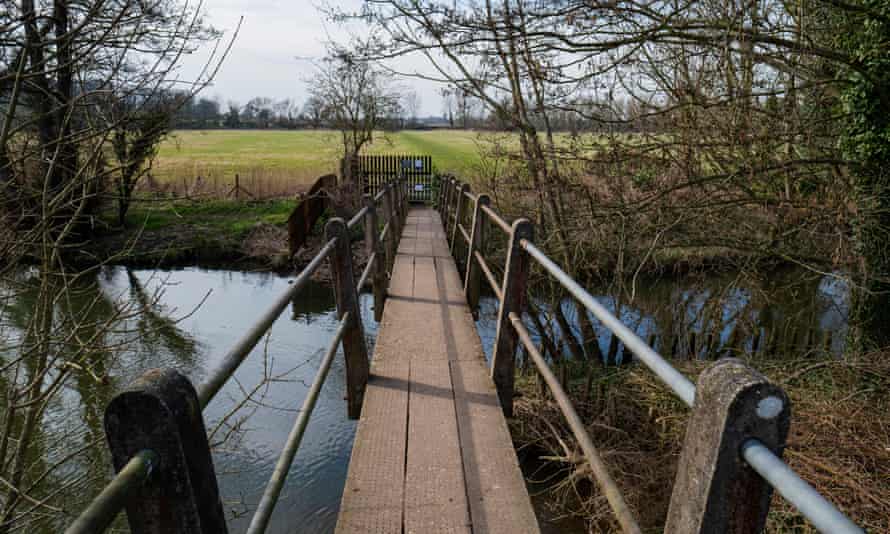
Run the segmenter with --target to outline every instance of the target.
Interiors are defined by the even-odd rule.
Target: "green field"
[[[340,141],[338,132],[305,130],[292,131],[276,130],[188,130],[175,132],[162,145],[151,172],[158,182],[190,183],[199,176],[211,181],[229,183],[236,172],[248,182],[254,180],[308,184],[321,175],[337,171],[340,154]],[[476,142],[478,134],[471,131],[439,130],[435,131],[405,131],[378,137],[365,152],[370,154],[406,153],[431,155],[437,170],[464,174],[478,161]]]

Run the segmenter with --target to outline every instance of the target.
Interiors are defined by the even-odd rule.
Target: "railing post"
[[[466,203],[465,193],[470,189],[468,184],[464,183],[460,185],[460,186],[457,192],[457,202],[455,214],[454,228],[452,230],[451,242],[450,247],[453,256],[456,251],[456,245],[463,208]]]
[[[363,398],[369,375],[369,365],[362,321],[359,309],[354,276],[352,256],[348,232],[345,221],[340,218],[333,218],[326,224],[325,235],[326,240],[337,239],[334,250],[330,256],[338,318],[341,319],[345,313],[349,312],[349,317],[343,337],[343,346],[346,365],[348,416],[356,420],[360,415]]]
[[[367,209],[364,223],[366,250],[369,261],[373,258],[375,263],[372,268],[372,284],[374,299],[374,317],[376,322],[380,321],[382,317],[386,289],[385,285],[386,281],[385,258],[382,245],[379,241],[379,227],[377,213],[374,198],[370,195],[365,195],[365,201]]]
[[[499,308],[495,341],[492,362],[491,373],[505,417],[512,417],[515,359],[518,336],[509,318],[510,313],[515,313],[521,317],[525,307],[527,291],[527,281],[530,265],[528,254],[520,244],[522,239],[533,241],[533,225],[529,220],[522,218],[513,222],[509,238],[505,271],[502,286],[503,298]]]
[[[390,225],[385,237],[386,264],[386,269],[389,273],[393,268],[396,252],[396,239],[397,223],[393,207],[392,192],[392,184],[388,182],[385,186],[385,193],[383,199],[383,212],[386,219],[384,224]]]
[[[448,195],[445,201],[444,228],[446,233],[446,237],[451,230],[452,218],[451,220],[452,208],[452,200],[457,187],[456,179],[452,178],[449,181]]]
[[[227,530],[200,405],[194,388],[187,378],[172,369],[154,369],[148,371],[111,400],[105,412],[104,424],[115,472],[119,472],[135,454],[142,450],[151,450],[160,460],[151,473],[151,482],[133,492],[127,502],[126,509],[130,530],[135,534],[200,534],[223,533]]]
[[[478,318],[478,309],[481,287],[481,269],[475,258],[475,252],[481,252],[485,237],[486,218],[481,206],[490,206],[490,196],[485,194],[481,194],[476,197],[472,219],[472,226],[466,264],[466,272],[464,284],[464,291],[468,305],[474,317]]]
[[[782,389],[769,383],[763,376],[735,358],[725,358],[711,365],[698,378],[693,409],[687,428],[670,504],[665,531],[669,533],[706,533],[751,534],[761,532],[765,523],[773,489],[741,457],[742,444],[749,439],[756,439],[781,457],[790,424],[789,400]]]
[[[439,203],[437,207],[443,226],[443,231],[445,227],[445,216],[446,212],[445,205],[445,200],[447,197],[447,193],[448,185],[450,178],[444,176],[440,181],[440,192]]]

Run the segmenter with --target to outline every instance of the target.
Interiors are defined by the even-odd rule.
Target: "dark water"
[[[105,270],[67,305],[89,317],[101,318],[123,305],[137,303],[149,312],[125,321],[123,330],[138,333],[103,357],[111,382],[103,385],[78,375],[46,414],[44,446],[38,453],[48,462],[96,439],[104,444],[78,456],[55,476],[85,476],[81,494],[69,504],[75,511],[106,482],[109,475],[101,424],[104,407],[114,393],[149,367],[174,366],[198,384],[263,310],[287,287],[288,279],[274,274],[192,268],[168,271],[128,270],[118,266]],[[213,436],[215,465],[232,533],[245,530],[336,326],[331,289],[311,283],[292,304],[203,414],[209,432],[220,426]],[[832,332],[831,351],[840,353],[846,326],[846,288],[831,276],[811,276],[799,271],[789,271],[754,280],[727,276],[642,281],[632,298],[622,297],[621,317],[644,337],[687,339],[690,332],[727,342],[736,325],[749,325],[736,345],[750,350],[758,331]],[[331,532],[334,527],[356,425],[346,417],[343,359],[338,356],[333,364],[269,528],[270,533]],[[24,324],[30,304],[23,296],[7,298],[3,313],[5,342],[15,340],[17,324]],[[491,352],[497,303],[488,297],[482,301],[478,327],[486,352]],[[370,295],[361,295],[361,305],[370,347],[376,334]],[[790,354],[806,350],[805,335],[788,336],[780,344]],[[563,300],[562,308],[576,331],[577,308]],[[616,301],[605,288],[593,290],[614,311]],[[608,352],[609,336],[595,323],[602,352]],[[551,524],[551,531],[578,532],[577,524]],[[242,402],[244,406],[224,425],[219,422]],[[546,324],[558,334],[558,325],[545,318]],[[253,392],[253,400],[243,403],[247,392]],[[537,303],[543,311],[553,310],[543,302]],[[683,341],[677,351],[688,353]]]

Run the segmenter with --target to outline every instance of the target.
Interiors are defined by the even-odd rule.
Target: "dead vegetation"
[[[786,389],[792,401],[792,425],[784,457],[791,467],[868,532],[890,532],[890,421],[884,416],[890,408],[890,360],[886,351],[837,359],[806,359],[775,361],[758,359],[751,364]],[[588,386],[586,376],[567,380],[575,405],[645,531],[662,532],[689,410],[642,366],[601,369]],[[540,389],[533,376],[520,381],[523,397],[516,402],[516,416],[512,430],[518,448],[545,460],[546,475],[540,472],[532,477],[548,477],[549,499],[555,515],[584,517],[590,532],[614,532],[618,529],[607,503],[584,465],[582,457],[556,405]],[[774,495],[766,533],[806,533],[817,532],[780,496]],[[674,362],[691,379],[706,367],[707,362]]]

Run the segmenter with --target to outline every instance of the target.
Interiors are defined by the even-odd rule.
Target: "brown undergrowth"
[[[809,359],[779,361],[759,359],[749,362],[772,380],[784,386],[792,401],[792,425],[784,458],[789,465],[868,532],[890,532],[890,389],[890,352],[881,352],[849,357],[845,360]],[[641,365],[628,367],[597,370],[590,382],[581,372],[567,374],[579,377],[568,381],[574,404],[645,532],[662,532],[689,410]],[[512,423],[514,440],[520,451],[546,461],[533,478],[547,478],[549,503],[556,515],[585,517],[590,532],[619,532],[607,503],[586,468],[582,456],[558,408],[542,390],[534,377],[525,377],[518,382],[523,395],[516,401],[516,417]],[[774,495],[766,531],[773,533],[806,533],[817,532],[780,496]],[[704,362],[677,362],[679,369],[692,379],[708,364]]]

